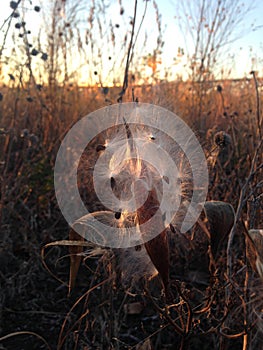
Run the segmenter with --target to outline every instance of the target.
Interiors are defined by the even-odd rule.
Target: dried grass
[[[263,228],[262,165],[262,146],[259,142],[261,136],[262,118],[260,108],[262,101],[262,79],[257,79],[254,72],[251,77],[236,81],[231,80],[195,82],[159,82],[137,86],[133,80],[129,88],[126,71],[122,91],[117,85],[107,90],[101,87],[80,87],[66,79],[64,85],[57,84],[55,77],[47,86],[25,79],[23,89],[15,76],[7,86],[1,86],[0,115],[1,124],[0,135],[1,199],[0,204],[1,242],[0,247],[0,328],[2,349],[135,349],[139,350],[158,349],[231,349],[253,350],[261,348],[263,335],[262,308],[262,282],[247,251],[247,230]],[[123,102],[135,100],[159,104],[177,114],[193,128],[205,150],[210,166],[210,182],[208,200],[227,201],[235,208],[235,223],[226,252],[229,223],[210,225],[204,215],[191,232],[182,235],[174,226],[169,230],[170,270],[171,289],[174,295],[173,304],[167,303],[164,297],[160,280],[144,248],[140,250],[122,251],[90,247],[89,243],[81,242],[76,250],[76,236],[68,239],[68,227],[57,205],[53,184],[53,168],[59,144],[70,127],[84,115],[116,101],[120,96]],[[93,194],[80,186],[84,200],[92,211],[101,210]],[[227,237],[218,252],[219,243],[213,241],[213,234]],[[69,282],[70,254],[74,267],[77,259],[77,266]],[[94,9],[91,5],[89,20],[92,26]],[[73,287],[73,279],[77,280],[68,298],[68,283]],[[202,107],[200,112],[199,96],[196,92],[202,93]],[[87,40],[93,41],[92,31],[88,31]],[[160,16],[156,6],[157,23],[160,27]],[[58,73],[55,69],[50,72],[50,77]],[[131,56],[134,42],[130,39]],[[75,248],[69,252],[68,247]],[[136,264],[142,265],[140,270]]]

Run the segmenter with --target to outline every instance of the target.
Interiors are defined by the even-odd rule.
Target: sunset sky
[[[222,63],[225,70],[231,69],[231,77],[242,77],[248,74],[252,69],[258,71],[262,76],[263,43],[263,1],[254,1],[254,8],[246,17],[239,30],[243,36],[228,47],[222,60]],[[182,33],[177,23],[177,0],[166,0],[157,2],[161,16],[162,27],[164,34],[162,39],[165,43],[162,52],[161,63],[157,66],[160,71],[160,75],[164,74],[165,69],[169,68],[170,72],[170,79],[175,79],[177,74],[185,78],[186,74],[187,51],[191,55],[193,47],[193,43],[188,33]],[[85,65],[76,55],[72,61],[73,69],[79,69],[81,72],[80,76],[88,76],[93,79],[92,74],[97,70],[103,79],[112,79],[111,74],[116,74],[111,67],[113,61],[109,62],[108,57],[111,55],[117,57],[120,51],[120,43],[128,28],[130,31],[129,20],[133,15],[134,1],[123,0],[122,4],[125,10],[124,16],[120,16],[120,10],[119,0],[105,2],[109,5],[106,13],[108,17],[105,20],[112,23],[116,37],[116,45],[114,49],[110,48],[106,48],[107,43],[101,42],[96,42],[102,49],[102,55],[103,63],[98,67],[94,64]],[[156,13],[152,1],[147,2],[147,12],[136,43],[136,48],[139,55],[146,56],[153,53],[156,46],[156,40],[158,33],[156,21]],[[30,1],[24,0],[23,12],[24,10],[27,20],[27,26],[31,31],[33,35],[37,35],[39,30],[43,25],[43,13],[47,15],[46,8],[48,1],[35,0],[30,3]],[[0,28],[12,11],[9,0],[1,0]],[[14,45],[11,33],[13,32],[18,36],[18,31],[14,29],[15,23],[20,19],[13,19],[4,54],[9,54]],[[83,4],[87,4],[81,14],[83,21],[80,21],[79,29],[82,34],[87,26],[85,23],[89,14],[89,10],[91,1],[83,1]],[[138,27],[142,17],[146,1],[138,0],[137,23]],[[0,43],[1,45],[8,25],[5,25],[0,33]],[[151,75],[152,70],[146,63],[144,74]],[[178,48],[183,48],[185,54],[181,57],[178,57]],[[33,11],[34,6],[40,6],[40,12]],[[143,46],[144,38],[147,31],[147,38],[146,46]],[[120,72],[119,63],[116,59],[116,66]],[[253,24],[254,30],[249,29],[251,24]],[[245,5],[252,3],[245,0]],[[68,14],[60,14],[65,16]],[[82,68],[78,67],[82,64]]]

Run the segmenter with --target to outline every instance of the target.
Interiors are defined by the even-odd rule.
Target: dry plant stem
[[[179,295],[182,299],[186,305],[187,309],[187,319],[185,327],[185,333],[186,335],[190,332],[191,328],[191,326],[193,318],[193,311],[191,306],[181,290],[181,288],[178,282],[176,280],[175,282],[176,288]]]
[[[63,331],[65,327],[66,323],[69,318],[71,313],[78,303],[86,297],[94,290],[110,280],[110,278],[106,278],[108,279],[104,280],[91,288],[79,298],[76,302],[71,308],[68,313],[62,325],[59,337],[57,349],[58,350],[62,349],[62,347],[66,339],[68,334],[66,335],[62,338]],[[68,332],[70,332],[73,328],[74,330],[75,325],[82,320],[83,316],[84,318],[89,311],[89,310],[83,315],[82,315],[70,329]]]
[[[238,205],[236,212],[235,217],[234,223],[229,236],[227,247],[227,275],[230,281],[231,281],[232,273],[232,249],[234,237],[238,220],[240,219],[242,210],[245,204],[245,198],[246,192],[254,174],[255,174],[255,171],[254,171],[257,160],[257,157],[260,149],[263,143],[263,139],[262,141],[261,139],[255,151],[253,159],[251,165],[249,174],[244,184],[241,189]],[[229,303],[230,299],[230,287],[226,288],[226,298],[227,304]]]
[[[239,298],[241,302],[241,306],[243,310],[243,315],[244,319],[243,323],[244,325],[244,329],[243,331],[239,333],[235,333],[231,334],[231,337],[243,337],[243,350],[246,350],[248,345],[248,333],[250,328],[251,328],[248,324],[248,322],[249,324],[247,307],[248,303],[247,297],[248,291],[247,287],[248,285],[248,271],[246,268],[246,273],[245,277],[244,286],[243,291],[244,289],[244,295],[240,294],[240,287],[234,280],[232,285],[233,287],[237,297]],[[231,329],[229,327],[225,327],[230,333]]]
[[[133,42],[135,27],[136,18],[137,10],[137,0],[135,0],[134,8],[134,12],[132,25],[132,29],[130,41],[128,49],[126,63],[124,75],[123,86],[121,91],[117,100],[118,104],[122,102],[123,95],[125,94],[126,90],[128,87],[128,76],[129,68],[131,61],[131,55],[133,46]]]
[[[251,71],[251,73],[253,76],[254,83],[256,92],[256,97],[257,115],[257,121],[258,131],[260,139],[262,138],[262,133],[261,129],[262,123],[260,109],[260,102],[258,86],[258,82],[256,76],[255,71]]]
[[[225,333],[226,330],[230,331],[229,330],[228,328],[224,328],[224,330],[220,330],[219,332],[224,338],[231,339],[235,339],[240,337],[246,334],[246,333],[247,332],[243,331],[237,334],[229,334]]]
[[[208,298],[208,302],[207,305],[205,305],[202,309],[194,311],[196,308],[193,310],[193,314],[195,315],[199,315],[204,313],[208,311],[210,308],[215,299],[216,294],[215,290],[212,295]]]
[[[51,350],[51,349],[47,342],[43,337],[38,334],[34,332],[28,331],[21,331],[17,332],[14,332],[6,335],[0,338],[0,342],[1,342],[10,338],[21,335],[30,335],[34,336],[38,338],[46,345],[47,349]]]
[[[49,112],[50,112],[43,99],[38,89],[37,88],[37,83],[32,68],[32,58],[31,56],[29,47],[30,47],[28,39],[28,34],[25,27],[23,27],[23,32],[24,40],[28,62],[27,67],[29,72],[30,78],[31,80],[32,78],[33,85],[35,89],[36,94],[38,98],[40,105]]]
[[[2,217],[3,209],[6,197],[7,177],[8,170],[11,157],[11,153],[14,141],[14,137],[15,137],[14,131],[16,128],[16,121],[18,112],[19,92],[19,90],[16,96],[14,107],[14,111],[12,119],[10,125],[10,132],[6,137],[6,138],[3,151],[4,154],[7,154],[3,174],[0,178],[1,178],[1,189],[0,210],[0,226],[2,222]]]
[[[245,331],[247,329],[248,321],[248,301],[248,278],[249,280],[248,268],[246,271],[244,287],[244,292],[245,300],[243,297],[242,303],[244,311],[244,327]],[[241,350],[247,350],[248,346],[248,333],[246,332],[243,337],[243,349]]]
[[[79,337],[79,333],[82,321],[89,313],[90,311],[88,307],[87,307],[90,294],[89,291],[94,288],[93,287],[99,268],[99,263],[90,283],[90,285],[89,289],[84,295],[86,296],[85,301],[83,308],[85,310],[86,310],[75,322],[67,331],[67,332],[62,340],[62,344],[63,344],[68,336],[76,327],[78,325],[77,333]],[[70,312],[79,304],[82,299],[82,295],[74,304],[73,308],[70,310],[65,319],[61,328],[60,335],[62,336],[65,325],[66,325],[67,317],[70,316]],[[78,344],[78,337],[75,342],[75,345],[74,349],[79,349],[77,348]],[[110,280],[106,280],[105,282],[109,281]],[[98,285],[94,286],[97,287]]]
[[[249,297],[249,271],[247,267],[246,269],[244,285],[244,298],[242,298],[242,304],[244,311],[244,330],[247,330],[248,325],[249,321],[248,315],[249,313],[249,306],[250,302]],[[248,332],[246,332],[243,337],[243,349],[241,350],[247,350],[248,348],[249,343],[248,340]],[[245,239],[246,248],[245,255],[245,262],[247,266],[247,236]],[[242,223],[245,228],[245,225],[243,221],[242,219]]]
[[[165,324],[167,325],[164,325],[156,330],[156,331],[152,333],[147,337],[145,338],[141,341],[135,345],[131,347],[128,348],[131,350],[137,350],[139,345],[143,345],[146,341],[151,339],[154,336],[158,334],[163,331],[163,330],[169,326],[169,323]]]
[[[261,188],[263,185],[263,180],[261,181],[259,181],[249,193],[246,197],[245,200],[248,201],[251,196],[255,193],[255,190]],[[254,199],[256,199],[260,200],[261,197],[263,197],[263,193],[259,195]],[[256,172],[262,168],[263,168],[263,164],[262,164],[256,169],[255,173]],[[254,228],[251,226],[249,226],[249,228]]]
[[[129,64],[131,63],[133,58],[134,52],[134,48],[137,41],[138,37],[139,34],[146,14],[148,1],[145,1],[145,6],[144,11],[139,27],[137,32],[136,35],[134,42],[132,46],[132,52],[130,56],[130,60]]]
[[[176,332],[182,336],[184,335],[184,330],[179,326],[175,323],[175,322],[170,316],[167,312],[165,309],[165,311],[157,305],[157,304],[154,300],[150,293],[147,291],[145,292],[147,293],[146,295],[150,298],[152,303],[155,308],[160,314],[164,316],[169,323],[175,330]]]
[[[18,0],[16,4],[16,8],[12,11],[11,15],[6,19],[0,29],[1,32],[3,28],[7,21],[9,21],[8,23],[8,27],[6,31],[5,32],[5,33],[1,48],[0,49],[0,59],[1,59],[4,48],[6,41],[8,33],[9,32],[12,20],[14,18],[13,15],[16,11],[18,8],[18,7],[22,0]]]

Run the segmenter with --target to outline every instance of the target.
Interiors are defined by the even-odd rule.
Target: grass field
[[[68,247],[59,244],[46,248],[44,260],[40,250],[51,242],[68,239],[69,228],[57,205],[53,181],[53,172],[56,155],[62,139],[71,126],[82,117],[97,109],[117,101],[120,87],[105,88],[47,85],[35,85],[32,81],[22,87],[11,79],[9,84],[1,87],[0,116],[0,144],[1,190],[0,214],[1,230],[0,262],[1,280],[0,300],[1,304],[0,324],[2,349],[82,349],[192,349],[261,349],[263,342],[262,300],[263,286],[257,271],[253,270],[253,260],[247,251],[248,243],[246,233],[248,229],[259,229],[263,227],[262,166],[262,130],[259,124],[261,113],[259,107],[262,103],[262,80],[257,80],[257,96],[255,82],[252,75],[240,80],[208,81],[202,84],[182,82],[163,82],[155,85],[129,86],[123,102],[132,101],[132,95],[140,101],[157,104],[179,115],[194,131],[203,148],[209,164],[209,190],[207,200],[218,200],[231,203],[238,215],[231,247],[232,272],[230,277],[227,273],[227,236],[213,263],[208,252],[209,241],[204,231],[195,225],[194,232],[184,234],[169,232],[171,286],[174,296],[173,306],[166,303],[158,275],[150,281],[130,277],[140,273],[140,265],[144,264],[145,250],[132,260],[133,251],[127,252],[133,265],[129,273],[123,254],[117,250],[101,249],[96,256],[94,246],[88,250],[80,267],[75,288],[68,298],[68,280],[70,265]],[[228,223],[223,221],[218,224],[220,233]]]

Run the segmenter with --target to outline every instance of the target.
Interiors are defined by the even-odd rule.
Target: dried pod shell
[[[204,206],[204,210],[207,220],[208,227],[211,237],[210,236],[211,243],[211,247],[213,256],[215,257],[222,247],[222,245],[229,233],[234,223],[235,215],[234,209],[231,204],[220,201],[207,201]]]
[[[165,294],[167,299],[172,300],[172,295],[170,290],[169,271],[169,249],[167,235],[165,227],[163,221],[162,214],[159,208],[160,204],[157,197],[156,191],[153,189],[149,191],[147,199],[143,205],[137,210],[137,214],[140,227],[154,216],[155,218],[155,223],[160,229],[160,234],[151,240],[145,243],[145,247],[148,254],[153,264],[159,273],[163,283]],[[142,186],[142,182],[136,182],[135,187]],[[143,234],[147,234],[147,232],[141,232],[143,236]],[[136,189],[138,192],[139,188]]]

